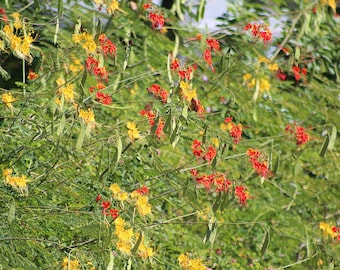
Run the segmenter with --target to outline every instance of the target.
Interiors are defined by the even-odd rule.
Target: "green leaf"
[[[57,131],[57,135],[60,136],[61,136],[65,127],[66,121],[66,119],[65,114],[63,114],[60,120]]]
[[[197,10],[196,16],[196,20],[199,21],[204,17],[204,13],[205,9],[206,0],[200,0],[200,2],[199,6]]]
[[[118,138],[117,139],[117,152],[116,163],[118,163],[121,157],[122,151],[122,146],[123,148],[122,143],[121,137],[117,134]]]
[[[213,218],[210,218],[207,228],[207,231],[203,240],[203,243],[206,244],[208,240],[211,244],[211,245],[213,244],[216,238],[217,232],[217,224],[215,220],[215,217],[211,217]]]
[[[131,250],[131,254],[135,254],[137,251],[142,241],[143,237],[143,236],[142,232],[139,232],[139,235],[137,240],[134,246]]]
[[[58,0],[58,13],[61,18],[63,14],[63,2],[65,1],[61,0]]]
[[[336,126],[332,124],[332,128],[329,140],[329,143],[327,149],[328,151],[332,151],[333,150],[336,139],[337,134],[337,130]]]
[[[106,270],[113,270],[114,268],[114,257],[112,252],[110,249],[110,260],[108,265],[107,266]]]
[[[86,127],[82,125],[81,129],[80,130],[80,134],[79,132],[78,138],[76,144],[76,150],[79,151],[81,150],[83,143],[85,139]]]
[[[265,232],[261,247],[260,252],[261,256],[263,256],[268,248],[270,241],[270,234],[268,229],[264,228],[265,230]]]
[[[15,218],[16,206],[16,205],[14,200],[13,200],[9,207],[9,210],[7,219],[10,224]]]
[[[296,46],[295,53],[295,61],[298,63],[300,59],[300,47],[298,46]]]
[[[327,151],[330,139],[328,134],[326,134],[326,137],[321,149],[319,153],[320,156],[323,157],[325,156],[326,151]]]

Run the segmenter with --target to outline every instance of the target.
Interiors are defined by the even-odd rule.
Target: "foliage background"
[[[0,80],[1,94],[11,92],[16,99],[13,110],[1,103],[1,142],[0,169],[12,168],[17,174],[24,174],[30,179],[28,196],[23,196],[5,183],[0,188],[0,216],[1,236],[0,266],[4,269],[61,269],[64,256],[80,261],[80,269],[90,269],[89,261],[97,269],[109,269],[114,254],[114,269],[178,269],[178,255],[185,253],[201,259],[210,269],[262,269],[266,268],[333,269],[339,268],[339,245],[335,239],[323,236],[318,224],[323,221],[339,227],[339,143],[333,140],[337,132],[339,113],[340,52],[338,43],[340,34],[339,19],[328,3],[303,1],[270,1],[270,10],[266,1],[245,1],[229,5],[228,11],[220,19],[219,30],[212,33],[181,23],[182,14],[200,19],[203,10],[188,3],[180,3],[172,11],[164,10],[167,33],[153,30],[142,7],[143,2],[120,1],[120,8],[112,16],[97,8],[91,1],[33,1],[5,1],[6,14],[19,12],[38,35],[31,49],[34,59],[32,65],[25,67],[25,73],[31,67],[40,77],[33,81],[22,81],[22,62],[8,52],[1,51],[1,65],[12,77],[10,81]],[[142,231],[155,253],[152,259],[144,260],[135,255],[125,256],[116,251],[112,222],[105,220],[96,199],[98,193],[110,200],[112,196],[109,188],[114,182],[129,193],[144,184],[149,188],[153,215],[143,219],[136,216],[132,203],[122,206],[112,200],[122,210],[121,214],[135,230]],[[87,89],[96,84],[96,78],[83,70],[73,73],[69,67],[74,58],[85,64],[86,52],[72,41],[72,35],[79,20],[84,31],[97,35],[104,33],[117,45],[117,57],[103,59],[110,72],[105,92],[112,96],[112,105],[103,106]],[[251,196],[246,206],[240,205],[232,192],[226,195],[228,204],[219,205],[220,196],[197,188],[188,172],[196,167],[203,173],[224,172],[234,184],[246,185]],[[202,116],[190,110],[180,98],[176,74],[169,80],[167,64],[170,51],[186,64],[198,64],[192,82],[206,111]],[[92,108],[95,113],[96,127],[88,133],[73,104],[56,105],[57,89],[56,80],[61,77],[76,85],[75,101],[80,108]],[[242,29],[250,22],[266,22],[273,17],[279,22],[282,33],[267,44],[253,38]],[[197,161],[190,151],[193,139],[203,140],[208,147],[214,137],[219,139],[217,159],[210,164]],[[254,172],[246,154],[247,148],[257,148],[266,154],[273,176],[263,179]],[[140,116],[138,112],[151,102],[157,115],[166,120],[165,135],[158,140],[150,129],[147,119]],[[216,72],[212,72],[202,58],[205,40],[192,41],[199,31],[205,37],[214,37],[220,42],[221,50],[212,56]],[[306,145],[298,146],[284,131],[286,126],[295,122],[308,129],[311,139]],[[247,73],[270,80],[270,90],[254,97],[254,89],[249,89],[242,78]],[[243,135],[240,143],[236,145],[221,125],[227,115],[243,125]],[[145,90],[155,82],[174,93],[170,101],[163,105]],[[286,81],[279,80],[258,57],[267,57],[289,76]],[[128,136],[126,125],[129,120],[136,123],[141,137],[132,143]],[[292,64],[307,68],[306,81],[293,79]],[[206,232],[215,234],[205,243]],[[279,43],[289,51],[289,55],[281,51]]]

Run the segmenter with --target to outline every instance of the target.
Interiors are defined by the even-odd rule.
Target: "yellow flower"
[[[128,135],[131,140],[134,141],[134,140],[139,138],[140,136],[137,128],[135,123],[133,122],[128,122],[127,125],[128,130],[129,128],[128,133]]]
[[[117,199],[120,201],[124,201],[128,199],[128,193],[126,192],[120,192],[119,194],[118,192]]]
[[[265,91],[269,92],[270,88],[270,84],[268,80],[265,78],[261,78],[260,81],[260,85],[259,87],[260,91]]]
[[[211,141],[213,145],[217,148],[219,147],[219,139],[217,137],[213,137],[212,139],[211,137]]]
[[[119,185],[115,183],[111,185],[109,189],[111,190],[114,195],[120,193],[121,191],[121,189]]]
[[[17,100],[12,96],[12,94],[10,93],[6,93],[2,94],[1,98],[3,103],[5,103],[7,107],[12,108],[13,108],[12,103],[13,102]]]
[[[267,64],[271,61],[266,57],[260,56],[258,59],[259,62],[262,62]]]
[[[184,254],[180,254],[178,258],[178,261],[181,267],[181,268],[186,269],[188,269],[190,261],[189,257],[188,256]]]
[[[336,1],[334,0],[321,0],[321,4],[323,5],[327,5],[332,8],[335,13],[336,11]]]
[[[20,176],[12,176],[13,169],[6,169],[3,171],[3,175],[5,178],[5,184],[12,186],[12,187],[23,195],[28,195],[28,189],[27,184],[29,181],[26,177],[25,175]]]
[[[96,43],[95,43],[93,35],[89,34],[90,33],[82,32],[84,33],[74,34],[73,33],[72,38],[75,43],[79,43],[85,49],[88,54],[90,53],[94,53],[96,49]]]
[[[146,259],[148,257],[152,257],[154,253],[153,254],[153,249],[150,247],[145,246],[144,244],[140,244],[140,246],[138,248],[138,255],[144,259]]]
[[[83,119],[86,125],[91,124],[93,124],[95,121],[95,117],[94,113],[92,109],[88,108],[88,110],[87,111],[80,109],[79,113],[79,117]]]
[[[120,217],[117,217],[114,221],[115,226],[116,230],[116,231],[123,230],[125,225],[125,221],[119,216]]]
[[[206,270],[206,266],[202,263],[201,259],[194,259],[190,260],[190,265],[189,270]]]
[[[107,12],[110,14],[114,13],[115,10],[119,10],[119,4],[117,0],[113,0],[110,5],[107,9]]]
[[[69,102],[67,101],[73,102],[74,98],[74,93],[73,88],[74,90],[74,85],[72,84],[66,84],[65,86],[60,88],[59,92],[64,96],[65,100],[65,101]]]
[[[243,75],[243,80],[246,81],[250,80],[252,77],[253,76],[249,73],[247,73]]]
[[[132,244],[130,243],[129,243],[122,241],[117,241],[116,246],[117,249],[121,252],[125,254],[130,255],[131,253]]]
[[[191,89],[191,88],[189,84],[183,81],[180,82],[180,87],[181,91],[180,93],[187,101],[191,102],[192,99],[197,99],[197,94],[196,89]]]
[[[64,270],[79,270],[80,268],[79,261],[77,259],[73,260],[69,260],[68,257],[64,257],[62,264]]]
[[[323,231],[323,235],[326,237],[327,236],[331,236],[329,237],[333,238],[337,237],[337,233],[332,230],[333,225],[332,227],[330,224],[324,222],[320,222],[319,224],[319,228]]]
[[[127,243],[131,241],[133,236],[134,236],[133,230],[132,228],[126,229],[119,229],[118,231],[116,226],[115,234],[119,239],[121,241]]]
[[[277,63],[273,63],[275,64],[268,64],[268,69],[273,72],[276,72],[278,69],[279,68]]]
[[[22,24],[20,20],[20,14],[16,12],[16,13],[11,14],[12,18],[13,17],[15,21],[13,25],[16,29],[18,29],[22,28]]]
[[[58,78],[56,81],[57,85],[60,86],[64,84],[65,84],[65,80],[62,78]]]
[[[151,214],[151,206],[148,201],[148,197],[146,196],[139,196],[137,197],[136,206],[138,211],[140,215],[144,217],[146,215]]]

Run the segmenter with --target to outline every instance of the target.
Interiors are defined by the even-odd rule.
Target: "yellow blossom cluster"
[[[120,10],[121,11],[119,7],[119,3],[118,0],[93,0],[94,3],[98,6],[105,6],[107,11],[107,13],[111,14],[115,12],[116,10]]]
[[[88,110],[87,111],[82,109],[79,110],[79,117],[84,120],[85,124],[88,125],[90,124],[94,126],[95,121],[95,117],[94,113],[92,109],[88,108]]]
[[[78,260],[77,259],[73,260],[68,259],[68,257],[64,257],[62,264],[63,269],[66,270],[80,270],[80,265]]]
[[[192,99],[197,100],[197,96],[196,89],[192,89],[192,88],[187,82],[181,81],[180,84],[180,92],[181,96],[187,100],[187,101],[191,102]]]
[[[191,259],[185,254],[180,254],[178,258],[178,262],[179,262],[181,268],[185,270],[206,270],[206,266],[203,264],[201,259]]]
[[[131,250],[133,247],[134,242],[140,237],[138,233],[134,233],[132,228],[126,228],[126,226],[125,222],[123,218],[119,216],[119,217],[115,219],[114,223],[115,225],[115,229],[114,234],[118,239],[116,243],[116,248],[121,252],[126,255],[131,255]],[[139,245],[137,250],[137,254],[144,259],[148,257],[152,257],[154,253],[152,248],[145,245],[144,242],[144,237],[142,236],[141,244]]]
[[[56,80],[57,86],[59,87],[58,89],[58,93],[61,94],[66,102],[73,102],[74,100],[74,86],[73,84],[65,83],[64,79],[62,78],[60,78]]]
[[[1,99],[3,103],[5,103],[7,107],[12,109],[13,107],[12,103],[17,100],[12,96],[12,94],[10,92],[9,93],[5,93],[1,95]]]
[[[93,35],[90,34],[86,32],[81,32],[83,33],[73,34],[72,38],[73,40],[76,44],[81,44],[82,48],[84,48],[88,54],[93,53],[94,53],[97,47],[96,43],[95,43]]]
[[[25,175],[19,176],[13,176],[13,170],[11,169],[5,169],[3,172],[3,177],[6,179],[4,180],[5,184],[12,186],[12,187],[23,195],[28,195],[28,189],[27,184],[28,180],[26,176]]]
[[[262,56],[258,58],[258,62],[261,63],[265,63],[268,69],[272,72],[276,72],[279,68],[278,64],[276,63],[271,63],[270,59],[269,59],[265,57]]]
[[[263,92],[264,91],[269,92],[271,86],[269,81],[268,78],[265,77],[257,79],[252,77],[253,76],[249,73],[246,73],[243,77],[243,79],[248,88],[254,88],[256,85],[256,83],[259,83],[259,90]]]
[[[140,136],[139,135],[138,128],[137,128],[135,123],[133,122],[128,122],[127,125],[128,131],[128,135],[129,137],[133,142],[136,138],[137,140]]]
[[[323,234],[325,237],[330,236],[331,238],[335,238],[337,237],[337,233],[334,231],[333,230],[333,226],[329,224],[324,222],[320,222],[319,225],[319,230],[320,228],[323,232]]]
[[[327,5],[332,8],[333,11],[336,12],[336,1],[334,0],[322,0],[320,1],[321,5]]]
[[[17,58],[24,59],[29,62],[32,62],[33,58],[30,52],[31,45],[34,40],[32,37],[30,32],[25,29],[22,31],[18,31],[26,26],[22,22],[20,18],[20,13],[13,13],[12,16],[14,18],[14,22],[5,25],[1,31],[0,45],[0,51],[11,51]],[[14,34],[17,33],[18,35]]]
[[[68,67],[71,72],[76,73],[82,71],[84,68],[84,66],[80,59],[74,56],[74,55],[70,55],[72,56],[70,57],[72,61],[73,62],[69,64]]]

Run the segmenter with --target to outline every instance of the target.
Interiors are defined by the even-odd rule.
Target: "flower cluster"
[[[203,53],[203,57],[205,61],[211,68],[213,72],[215,72],[215,68],[213,67],[212,56],[212,51],[216,52],[216,51],[220,50],[220,46],[218,41],[215,39],[211,38],[207,38],[206,41],[207,48],[205,49]]]
[[[254,170],[258,173],[257,174],[264,178],[267,178],[271,173],[269,169],[266,161],[262,161],[264,158],[262,154],[261,154],[259,150],[251,148],[250,147],[247,151],[247,154]]]
[[[302,145],[307,143],[310,139],[310,137],[305,128],[296,124],[295,123],[293,128],[289,123],[284,130],[290,134],[294,135],[296,140],[297,145]]]
[[[246,73],[243,77],[244,82],[248,88],[254,88],[256,85],[257,82],[259,86],[259,90],[262,92],[267,91],[265,92],[269,92],[271,86],[269,81],[267,77],[263,77],[258,79],[254,78],[253,77],[250,73]]]
[[[72,84],[66,83],[64,79],[62,78],[60,78],[56,80],[56,83],[58,87],[57,93],[61,95],[62,99],[67,102],[73,102],[75,93],[74,92],[74,85]]]
[[[162,100],[163,103],[165,104],[167,101],[169,95],[168,91],[162,88],[157,84],[152,84],[151,87],[147,88],[148,92],[153,94],[155,98]]]
[[[97,100],[101,103],[105,105],[110,105],[112,103],[112,99],[111,95],[103,93],[103,92],[98,91],[97,93],[96,91],[96,100]]]
[[[85,32],[81,32],[83,33],[77,33],[73,34],[72,38],[74,43],[79,44],[81,45],[84,50],[88,53],[86,54],[91,54],[95,53],[97,46],[95,40],[94,42],[94,37],[92,34]]]
[[[118,0],[113,0],[109,1],[103,0],[93,0],[93,1],[99,8],[100,11],[103,6],[105,7],[108,14],[113,14],[116,10],[120,10],[119,5],[119,4]]]
[[[246,205],[247,201],[250,197],[249,193],[246,190],[248,189],[244,186],[243,186],[239,185],[241,186],[236,186],[235,189],[235,194],[238,198],[239,199],[239,203],[244,206]]]
[[[339,242],[340,240],[340,227],[333,226],[329,224],[324,222],[320,222],[319,224],[319,228],[323,231],[323,235],[326,237],[328,236],[333,239],[335,239],[336,238]]]
[[[28,75],[27,74],[27,79],[31,81],[31,80],[35,80],[40,76],[36,73],[31,69],[30,68]]]
[[[62,266],[64,270],[80,270],[80,265],[78,260],[77,259],[73,260],[69,259],[68,257],[64,257],[63,259]]]
[[[268,26],[264,24],[259,24],[255,22],[256,23],[249,23],[242,29],[245,31],[251,30],[250,31],[252,36],[259,39],[262,39],[265,45],[266,45],[266,43],[270,41],[272,37],[272,33]]]
[[[202,263],[202,259],[194,258],[196,259],[190,259],[190,257],[186,254],[180,254],[178,258],[178,260],[180,267],[184,270],[205,270],[208,268]]]
[[[107,81],[108,79],[108,75],[105,66],[100,65],[99,61],[95,58],[91,56],[88,56],[86,60],[85,66],[87,71],[96,76],[99,80],[103,79]]]
[[[197,96],[196,88],[192,88],[191,84],[188,83],[184,81],[180,81],[180,94],[186,101],[189,105],[189,109],[197,112],[200,114],[204,113],[204,108]]]
[[[232,184],[230,180],[226,178],[225,174],[219,173],[214,173],[207,175],[208,174],[199,175],[198,171],[195,169],[189,171],[198,185],[198,187],[203,186],[210,193],[213,189],[215,193],[224,192],[228,192],[229,188]]]
[[[25,175],[19,176],[14,176],[13,174],[13,170],[11,169],[6,169],[3,171],[4,183],[11,186],[21,194],[26,196],[28,195],[28,191],[27,182],[29,182],[29,181]]]
[[[0,14],[3,14],[3,18],[6,18],[5,22],[7,22],[4,26],[1,32],[2,32],[0,39],[0,52],[3,51],[7,52],[10,51],[14,54],[13,55],[20,59],[23,59],[30,63],[32,62],[33,58],[30,51],[34,38],[32,37],[33,33],[31,27],[25,24],[19,13],[14,13],[10,16],[14,18],[14,22],[8,23],[7,15],[6,16],[5,11],[2,7]]]
[[[217,153],[216,149],[211,145],[205,149],[203,148],[202,143],[201,141],[195,140],[194,139],[191,146],[192,152],[196,157],[197,159],[201,158],[206,161],[211,162],[215,157]],[[202,151],[205,150],[204,152]]]
[[[237,145],[240,141],[242,136],[243,130],[242,124],[239,123],[237,124],[232,123],[233,117],[226,117],[223,123],[221,123],[221,126],[220,126],[223,131],[229,130],[229,135],[233,138],[233,142]]]
[[[104,56],[111,55],[111,56],[116,55],[117,49],[115,45],[112,41],[107,38],[105,34],[100,34],[99,39],[100,40],[98,40],[101,47],[101,50],[104,55]]]
[[[135,123],[133,122],[128,122],[127,125],[128,131],[128,135],[131,140],[132,141],[133,141],[139,138],[140,136],[138,130],[138,128],[137,128]]]
[[[100,195],[99,194],[96,198],[96,202],[101,202],[100,207],[101,205],[102,210],[102,214],[105,216],[111,216],[111,217],[114,221],[119,215],[119,210],[114,208],[110,208],[111,204],[111,202],[109,201],[102,201],[102,196]]]
[[[155,8],[152,4],[148,3],[149,4],[144,4],[143,7],[144,11],[147,12],[148,19],[149,19],[152,25],[152,28],[155,30],[160,30],[162,31],[164,26],[165,20],[163,14],[155,9]]]
[[[155,114],[152,110],[151,105],[147,105],[144,110],[142,110],[138,113],[142,116],[144,116],[148,118],[150,127],[152,128],[155,124]],[[163,131],[165,124],[165,123],[164,119],[160,118],[158,121],[158,122],[157,126],[155,130],[155,134],[159,140],[163,133],[164,135]]]
[[[297,82],[300,81],[301,77],[301,75],[303,76],[304,80],[306,80],[307,70],[307,68],[301,68],[298,66],[294,65],[292,68],[292,71],[294,75],[294,77]]]
[[[12,94],[10,92],[9,93],[5,93],[1,95],[1,99],[3,103],[5,103],[8,108],[13,109],[13,107],[12,103],[17,100],[12,96]]]
[[[92,125],[90,126],[94,127],[95,120],[95,116],[93,110],[89,108],[88,107],[87,111],[86,111],[82,109],[79,110],[79,117],[84,121],[86,125]]]

